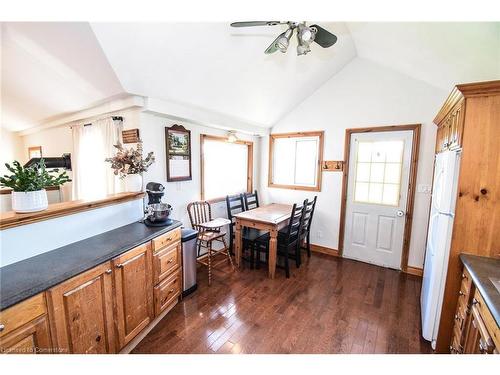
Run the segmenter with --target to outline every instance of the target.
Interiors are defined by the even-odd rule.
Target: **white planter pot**
[[[12,209],[19,213],[24,213],[40,211],[44,210],[48,208],[48,203],[47,194],[45,189],[42,190],[26,192],[11,192],[12,204]]]
[[[126,192],[138,192],[142,191],[142,176],[139,174],[131,174],[125,176],[125,188]]]

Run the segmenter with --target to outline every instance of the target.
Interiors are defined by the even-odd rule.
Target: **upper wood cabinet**
[[[121,349],[151,322],[153,318],[153,298],[151,245],[148,243],[137,247],[119,256],[112,261],[114,272],[115,298],[115,319],[117,330],[118,346]]]
[[[438,150],[460,148],[461,152],[455,211],[443,302],[440,318],[436,349],[441,353],[449,352],[453,334],[456,325],[457,299],[462,287],[462,266],[458,256],[464,252],[475,255],[500,258],[500,215],[496,214],[500,211],[500,154],[499,150],[500,128],[500,81],[494,81],[461,85],[457,85],[448,98],[434,121],[438,126],[449,126],[450,132],[446,142],[446,147],[440,148],[438,139]]]
[[[54,345],[63,352],[74,353],[115,353],[115,341],[113,321],[113,304],[112,271],[110,262],[107,262],[68,280],[47,291],[47,300],[49,307],[49,316],[51,320],[51,328]]]
[[[442,152],[448,150],[453,150],[460,149],[462,145],[462,139],[464,120],[464,100],[461,99],[451,108],[444,106],[442,111],[438,115],[434,121],[438,127],[437,129],[436,142],[436,153]]]
[[[45,300],[43,293],[33,297],[1,312],[0,313],[0,353],[30,354],[39,353],[50,353],[52,350]]]

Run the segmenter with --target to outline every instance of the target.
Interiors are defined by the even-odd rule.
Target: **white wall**
[[[329,80],[313,94],[271,128],[273,133],[313,130],[325,130],[324,160],[343,160],[344,152],[345,129],[362,127],[422,123],[417,184],[431,185],[432,181],[433,159],[436,128],[432,121],[448,93],[363,59],[357,58]],[[318,201],[311,236],[312,243],[338,250],[342,175],[337,172],[323,172],[322,191],[318,194]],[[415,207],[408,265],[422,268],[424,256],[430,194],[416,192]],[[304,198],[313,197],[315,193],[272,188],[267,188],[268,162],[268,136],[261,140],[262,154],[260,188],[262,199],[267,202],[301,202]]]
[[[140,131],[145,153],[153,151],[156,157],[156,161],[145,175],[144,179],[144,183],[152,181],[162,183],[165,187],[165,195],[163,200],[173,206],[172,216],[177,219],[183,222],[186,227],[190,227],[187,211],[187,204],[193,201],[200,200],[201,189],[200,162],[200,134],[204,134],[224,136],[228,133],[225,131],[181,121],[175,121],[162,116],[150,113],[142,113],[141,118],[141,126]],[[192,173],[192,180],[179,182],[167,182],[166,171],[165,127],[169,127],[176,123],[182,125],[187,129],[191,131]],[[238,134],[239,139],[254,141],[254,189],[260,185],[258,181],[259,175],[258,171],[259,163],[259,145],[258,138],[251,136],[242,134]],[[227,215],[224,202],[213,205],[213,217],[226,217]]]
[[[0,129],[0,176],[9,173],[5,166],[5,162],[11,164],[15,159],[22,163],[27,156],[27,148],[25,153],[23,152],[22,141],[21,137],[14,132],[12,132],[2,127]]]

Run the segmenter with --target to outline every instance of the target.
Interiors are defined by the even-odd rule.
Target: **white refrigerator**
[[[431,343],[434,349],[438,331],[446,278],[452,232],[457,191],[460,157],[459,152],[448,151],[436,154],[430,215],[426,249],[421,296],[422,336]]]

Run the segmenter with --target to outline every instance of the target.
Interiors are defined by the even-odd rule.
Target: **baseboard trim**
[[[311,247],[311,251],[337,257],[339,256],[339,251],[336,249],[331,248],[319,245],[313,244],[311,244],[310,247]]]
[[[418,267],[406,266],[406,268],[402,270],[404,271],[405,273],[421,277],[423,276],[423,269]]]

